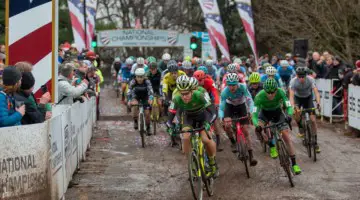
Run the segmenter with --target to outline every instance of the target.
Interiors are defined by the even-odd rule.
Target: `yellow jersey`
[[[172,92],[173,91],[176,89],[176,78],[175,80],[169,71],[163,78],[162,83],[162,91],[164,94],[168,94],[168,91]],[[186,73],[180,70],[178,70],[178,74],[177,78],[178,77],[182,75],[186,75]]]

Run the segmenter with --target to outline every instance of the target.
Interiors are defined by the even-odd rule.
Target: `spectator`
[[[21,120],[21,124],[28,124],[41,123],[45,121],[46,120],[51,118],[51,112],[46,113],[46,104],[51,100],[51,96],[49,92],[45,93],[40,99],[38,105],[35,98],[33,92],[35,81],[35,79],[31,72],[23,72],[22,75],[20,90],[15,96],[16,101],[24,102],[25,106],[25,114]]]
[[[1,53],[5,55],[6,53],[6,46],[3,44],[1,44],[0,47],[0,53]]]
[[[89,83],[88,87],[87,92],[89,96],[89,97],[96,96],[96,89],[99,82],[100,81],[98,76],[95,74],[96,70],[96,68],[92,66],[90,68],[89,66],[89,70],[88,68],[86,79],[90,82]]]
[[[9,66],[4,69],[3,76],[3,81],[2,90],[0,93],[0,127],[6,127],[10,126],[21,125],[21,120],[25,113],[25,105],[22,104],[22,102],[16,102],[14,96],[15,93],[19,88],[21,84],[21,72],[13,66]]]
[[[360,86],[360,60],[357,60],[355,64],[356,66],[356,70],[353,71],[352,84],[357,85],[355,86]]]
[[[58,50],[58,64],[60,64],[64,62],[64,54],[65,54],[63,50],[60,48]]]
[[[25,62],[23,61],[21,62],[17,62],[15,65],[15,66],[21,73],[26,72],[31,72],[33,68],[32,69],[32,64],[28,63],[30,62]]]
[[[0,63],[0,84],[1,86],[2,82],[3,73],[5,65],[2,63]]]
[[[86,90],[88,85],[88,81],[86,79],[82,80],[80,84],[77,87],[72,85],[72,83],[74,75],[74,65],[71,63],[66,63],[61,66],[61,70],[60,75],[58,80],[59,94],[59,100],[58,104],[70,104],[74,103],[74,98],[76,98],[81,97],[81,96],[85,91]],[[83,100],[85,100],[84,97]]]
[[[307,52],[306,63],[307,67],[310,67],[313,60],[312,58],[313,52],[314,51],[309,51]]]
[[[5,64],[6,56],[4,53],[0,53],[0,63],[1,63]]]
[[[327,74],[325,77],[325,78],[330,79],[338,79],[338,69],[333,67],[335,66],[333,65],[334,61],[334,57],[332,56],[329,56],[325,57],[325,62],[324,67],[326,68]]]
[[[344,65],[344,68],[340,69],[339,70],[339,79],[341,80],[343,89],[343,103],[344,119],[346,123],[348,120],[348,87],[351,82],[351,79],[353,75],[352,66],[348,64]]]
[[[321,55],[317,52],[314,52],[312,56],[312,61],[310,67],[310,69],[314,71],[316,73],[316,77],[319,78],[325,78],[327,71],[326,73],[326,68],[324,66],[324,58],[320,56]]]
[[[294,66],[295,64],[294,60],[292,58],[292,54],[291,53],[287,53],[285,56],[285,60],[287,60],[291,66]]]

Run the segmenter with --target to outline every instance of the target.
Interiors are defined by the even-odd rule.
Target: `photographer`
[[[65,63],[60,67],[61,69],[58,81],[59,93],[59,99],[58,104],[70,104],[74,103],[74,99],[76,99],[80,97],[83,101],[85,98],[80,96],[82,96],[82,95],[88,87],[89,82],[85,79],[81,80],[80,84],[76,85],[78,86],[73,86],[77,83],[74,82],[74,85],[72,85],[73,81],[74,73],[74,64],[70,63]]]

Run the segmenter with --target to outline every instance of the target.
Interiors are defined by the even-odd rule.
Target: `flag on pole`
[[[236,0],[237,8],[241,18],[248,40],[252,49],[253,53],[255,57],[256,64],[258,65],[258,60],[256,44],[255,33],[253,17],[251,2],[251,0]]]
[[[8,47],[6,60],[10,66],[22,61],[30,62],[33,66],[32,72],[36,80],[34,87],[34,92],[36,97],[40,97],[42,95],[41,86],[45,85],[54,98],[54,95],[52,91],[54,82],[52,80],[56,79],[57,74],[52,72],[55,70],[55,46],[53,46],[53,41],[57,40],[54,27],[55,20],[53,17],[56,7],[52,0],[32,0],[28,1],[20,0],[10,0],[6,5],[6,10],[8,10],[6,18],[7,24],[7,37],[6,42]]]
[[[71,20],[73,33],[74,37],[74,41],[79,51],[80,51],[84,48],[88,48],[88,50],[91,46],[91,42],[95,32],[95,27],[96,5],[96,0],[68,0],[68,4]],[[85,13],[84,7],[86,4],[86,17],[87,15],[86,24],[86,33],[85,30],[85,19],[84,11]],[[84,1],[86,1],[85,3],[84,5]]]
[[[220,15],[219,9],[216,0],[198,0],[203,12],[207,29],[210,36],[210,38],[214,38],[221,52],[226,58],[229,62],[230,60],[230,55],[228,46],[225,33]]]
[[[141,29],[141,25],[140,20],[138,17],[135,22],[135,29]]]

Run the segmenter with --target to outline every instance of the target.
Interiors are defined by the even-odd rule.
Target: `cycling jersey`
[[[138,84],[135,79],[131,80],[129,84],[128,97],[129,100],[135,99],[138,100],[152,100],[153,98],[153,92],[151,84],[152,83],[148,80],[146,78],[142,84]]]
[[[277,71],[283,82],[287,82],[291,80],[291,76],[292,78],[295,74],[294,68],[291,66],[287,66],[289,67],[284,68],[280,66],[277,69]]]
[[[217,69],[213,64],[212,67],[207,67],[208,71],[208,75],[210,75],[213,80],[216,81],[217,73]]]
[[[160,61],[158,64],[158,69],[162,70],[160,71],[162,72],[167,69],[167,64],[164,63],[164,61]]]
[[[219,105],[219,97],[218,90],[216,89],[214,81],[209,77],[206,77],[204,81],[204,85],[201,86],[206,89],[206,90],[211,96],[214,100],[215,105]]]
[[[197,90],[205,94],[205,95],[209,95],[205,89],[203,87],[199,86],[198,86]],[[172,95],[173,99],[176,95],[180,95],[180,92],[177,88],[173,91]]]
[[[126,66],[122,66],[121,71],[120,69],[119,74],[121,74],[121,78],[122,82],[129,82],[129,81],[131,77],[131,69],[132,67],[125,65]]]
[[[249,112],[252,112],[253,108],[254,105],[253,100],[248,90],[247,89],[246,85],[238,83],[238,89],[233,94],[230,90],[229,87],[225,87],[225,88],[221,93],[221,101],[219,109],[219,118],[223,118],[224,116],[224,111],[226,104],[230,104],[236,106],[238,106],[242,104],[247,103]]]
[[[171,73],[167,73],[163,78],[162,83],[162,91],[163,93],[168,95],[169,90],[171,92],[175,90],[176,86],[176,79],[174,79]],[[186,73],[180,70],[178,70],[177,74],[177,78],[178,77],[182,75],[186,75],[184,74]]]
[[[278,109],[281,109],[281,105],[283,105],[286,110],[287,114],[291,116],[292,115],[294,111],[292,106],[286,95],[285,91],[282,89],[278,88],[276,92],[275,96],[272,100],[268,99],[267,94],[264,90],[261,90],[256,96],[254,102],[255,105],[253,111],[252,119],[254,126],[258,126],[258,124],[259,114],[261,110],[268,111],[274,111]]]
[[[136,63],[132,65],[131,71],[131,75],[134,75],[135,74],[135,70],[139,67],[137,67],[137,63]],[[149,67],[145,64],[144,63],[143,67],[145,71],[146,74],[149,70]]]
[[[147,75],[149,81],[150,80],[153,90],[154,94],[159,95],[160,95],[160,90],[161,74],[159,70],[155,73],[157,74],[152,74],[150,71]]]
[[[262,83],[257,83],[259,84],[257,88],[253,88],[252,85],[253,84],[249,84],[248,86],[248,89],[253,99],[255,99],[255,97],[263,88],[263,87]]]
[[[189,103],[185,103],[182,99],[180,94],[175,95],[172,102],[169,108],[169,112],[173,114],[176,114],[177,110],[180,109],[188,114],[194,114],[199,113],[209,106],[211,106],[211,100],[203,93],[199,91],[193,91],[192,98]]]
[[[280,76],[278,75],[280,74],[275,74],[274,78],[278,84],[278,87],[282,88],[283,87],[283,83]],[[261,76],[261,82],[263,83],[268,79],[268,75],[266,74],[265,74]]]
[[[218,69],[217,74],[217,78],[218,76],[220,80],[222,80],[224,76],[227,72],[228,71],[223,68],[225,67],[220,67],[222,68]]]
[[[315,88],[315,80],[311,77],[306,75],[304,83],[301,83],[297,76],[290,81],[290,85],[289,87],[294,91],[295,95],[295,96],[303,98],[308,97],[311,95],[312,95],[313,88]]]

